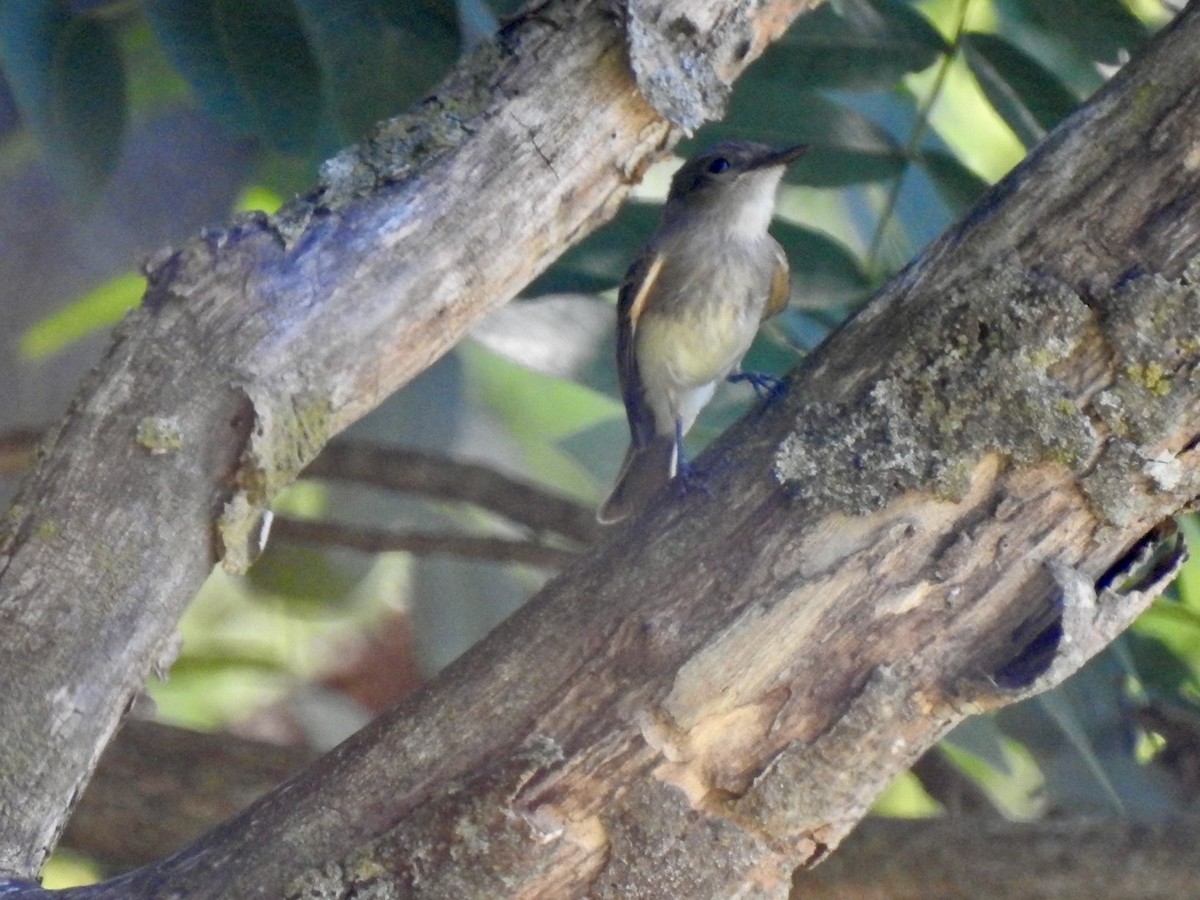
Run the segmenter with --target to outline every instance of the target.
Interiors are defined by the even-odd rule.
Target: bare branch
[[[503,474],[487,466],[454,460],[439,454],[395,446],[385,446],[347,441],[333,441],[305,470],[302,477],[355,482],[436,499],[469,503],[497,513],[539,534],[552,533],[586,544],[594,542],[599,535],[594,510],[560,495]],[[299,542],[341,546],[368,552],[409,552],[420,555],[445,554],[499,562],[519,562],[556,569],[577,556],[567,549],[535,541],[521,541],[448,534],[398,533],[326,522],[321,523],[276,517],[270,533]],[[33,463],[33,451],[42,434],[34,430],[19,430],[0,436],[0,474],[21,474]]]
[[[885,897],[889,900],[973,900],[985,895],[990,900],[1028,900],[1033,897],[1060,900],[1092,900],[1099,897],[1135,897],[1143,900],[1186,900],[1195,896],[1195,872],[1200,860],[1193,829],[1198,823],[1190,818],[1169,823],[1139,824],[1121,820],[1089,820],[1069,819],[1020,824],[995,818],[949,817],[923,821],[866,819],[829,862],[814,871],[796,873],[793,896],[807,900],[842,900],[849,897]]]
[[[578,557],[577,552],[551,545],[530,541],[449,533],[403,532],[361,527],[326,521],[313,521],[277,516],[271,526],[272,536],[294,542],[342,547],[368,553],[407,552],[419,555],[450,555],[463,558],[505,563],[518,563],[549,569],[560,568]]]
[[[25,472],[33,463],[34,450],[41,435],[36,431],[29,429],[16,429],[0,435],[0,476],[13,476]]]
[[[133,868],[179,849],[310,763],[316,754],[302,748],[281,747],[224,734],[207,734],[131,718],[124,724],[100,760],[96,774],[64,832],[64,845],[86,854],[119,871]]]
[[[376,446],[358,442],[334,441],[303,472],[304,477],[354,481],[390,490],[410,493],[438,499],[471,503],[499,514],[540,534],[553,532],[583,544],[594,543],[599,533],[594,511],[576,502],[531,484],[508,477],[487,466],[448,459],[444,456],[408,448]]]

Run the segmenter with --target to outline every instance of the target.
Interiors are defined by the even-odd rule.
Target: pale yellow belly
[[[639,367],[660,433],[670,433],[677,417],[681,419],[684,432],[690,428],[699,410],[711,397],[717,382],[725,378],[738,364],[754,338],[761,310],[734,303],[703,304],[681,315],[663,316],[648,314],[640,321],[636,339],[636,351]]]

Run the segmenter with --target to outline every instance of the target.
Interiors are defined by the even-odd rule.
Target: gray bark
[[[1119,820],[1058,819],[1017,823],[1001,820],[981,796],[973,803],[974,813],[919,821],[866,818],[828,860],[814,870],[796,872],[791,896],[805,900],[854,897],[905,898],[1005,898],[1067,900],[1101,897],[1129,897],[1192,900],[1200,853],[1193,838],[1198,822],[1192,817],[1154,826]],[[314,759],[311,750],[282,748],[222,735],[199,734],[132,719],[124,726],[106,752],[64,836],[64,845],[121,870],[148,863],[183,846]],[[942,773],[936,750],[917,765],[924,775],[953,779],[953,793],[978,791],[955,768]]]

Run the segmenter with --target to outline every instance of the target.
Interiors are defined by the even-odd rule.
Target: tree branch
[[[787,896],[795,867],[817,862],[839,843],[890,779],[963,716],[1061,678],[1141,609],[1181,557],[1177,540],[1155,525],[1200,495],[1200,273],[1200,165],[1194,164],[1200,106],[1200,9],[1194,4],[1106,87],[804,365],[784,397],[735,426],[699,461],[710,491],[663,503],[572,567],[431,685],[194,847],[137,874],[79,894],[88,897],[336,896],[391,891],[409,896]],[[1126,554],[1162,542],[1166,563],[1141,552],[1136,570]]]
[[[986,884],[989,898],[1051,896],[1059,900],[1112,896],[1190,900],[1194,895],[1198,853],[1193,837],[1197,822],[1189,819],[1153,827],[1129,822],[1064,819],[1024,823],[1006,822],[996,816],[950,816],[938,819],[896,821],[869,817],[859,825],[829,862],[794,879],[793,896],[814,900],[885,894],[889,899],[975,897]],[[148,863],[179,848],[313,760],[311,751],[278,747],[225,735],[202,734],[133,719],[124,725],[106,752],[65,833],[63,844],[120,869]]]
[[[1160,900],[1185,900],[1195,895],[1195,870],[1200,861],[1191,820],[1143,826],[1121,820],[1065,820],[1018,824],[992,818],[947,818],[917,822],[867,818],[825,866],[796,874],[794,896],[808,900],[842,900],[849,897],[885,897],[889,900],[972,900],[985,895],[991,900],[1027,900],[1046,897],[1056,900],[1091,900],[1098,897],[1133,897]]]
[[[324,521],[312,521],[276,516],[270,529],[274,537],[294,542],[343,547],[369,553],[392,552],[407,552],[420,555],[445,554],[468,559],[517,563],[551,569],[557,569],[575,559],[579,553],[563,548],[532,541],[451,533],[405,532],[360,527]]]
[[[226,734],[207,734],[136,719],[126,721],[102,756],[95,777],[84,794],[62,837],[65,845],[119,871],[132,868],[174,851],[240,810],[312,761],[316,754],[302,748],[279,747]]]
[[[386,489],[439,499],[471,503],[499,514],[540,534],[553,532],[583,544],[595,543],[599,535],[594,510],[538,487],[506,476],[486,466],[452,460],[442,456],[407,448],[376,446],[358,442],[336,441],[327,446],[303,473],[304,477],[354,481]]]
[[[340,440],[329,444],[301,474],[307,478],[355,482],[397,492],[472,504],[501,515],[533,531],[539,538],[550,532],[583,544],[595,543],[600,534],[594,510],[561,495],[505,475],[490,467],[453,460],[443,455],[396,446],[383,446]],[[275,516],[270,534],[297,542],[340,546],[369,553],[408,552],[420,555],[445,554],[498,562],[516,562],[556,569],[576,557],[575,551],[541,542],[449,534],[398,532]],[[43,436],[35,430],[22,430],[0,435],[0,474],[18,475],[27,471],[33,463],[34,449]]]

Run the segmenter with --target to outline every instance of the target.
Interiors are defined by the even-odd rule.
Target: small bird
[[[613,490],[596,515],[601,524],[615,523],[645,508],[653,495],[677,474],[686,479],[689,470],[683,454],[683,438],[722,379],[748,380],[760,388],[774,380],[738,369],[762,321],[785,308],[789,295],[789,269],[782,247],[767,233],[784,169],[808,149],[805,145],[779,149],[753,142],[727,140],[691,158],[674,175],[658,229],[628,271],[620,289],[618,304],[617,367],[632,440]]]

